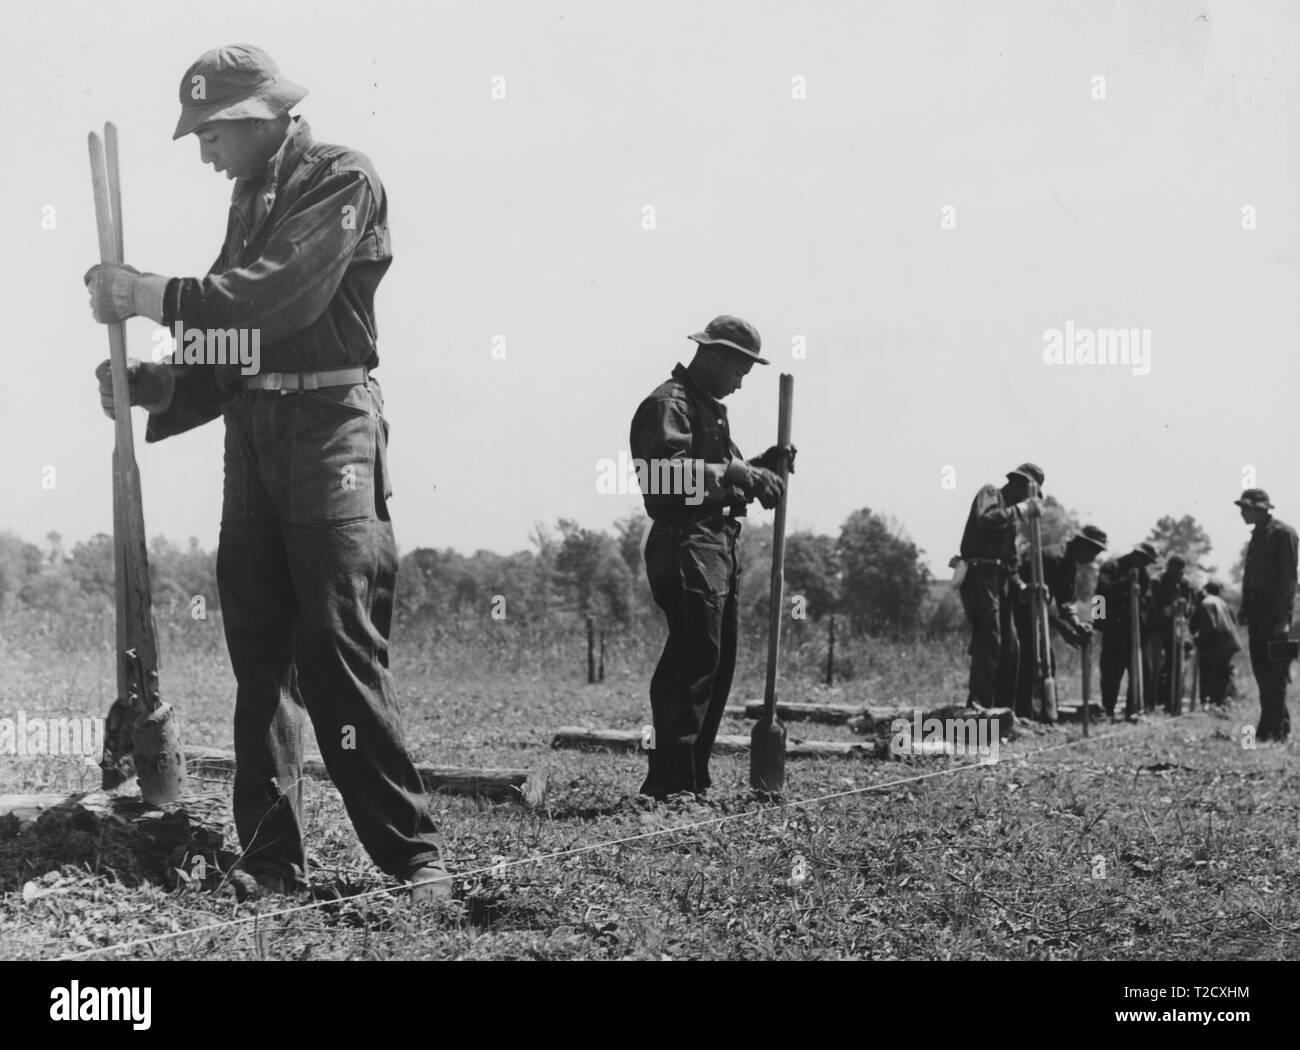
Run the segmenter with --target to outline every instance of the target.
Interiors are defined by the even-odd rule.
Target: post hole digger
[[[185,769],[173,707],[161,701],[158,682],[158,655],[154,626],[139,473],[135,458],[129,398],[124,322],[107,324],[114,393],[115,445],[112,457],[116,623],[117,698],[107,715],[101,764],[103,787],[108,790],[123,788],[135,776],[143,799],[152,805],[173,802],[183,793]],[[89,134],[89,151],[101,262],[121,263],[124,258],[120,176],[116,127],[107,122],[102,140],[95,131]]]
[[[1041,529],[1041,519],[1037,516],[1029,516],[1027,525],[1030,547],[1031,576],[1030,607],[1031,641],[1035,658],[1036,677],[1032,701],[1032,715],[1040,721],[1054,723],[1057,719],[1056,684],[1053,676],[1049,611],[1049,596],[1045,581]],[[1030,497],[1036,499],[1039,495],[1038,484],[1030,481]]]
[[[751,732],[750,786],[755,790],[770,795],[779,794],[784,788],[786,729],[778,719],[776,710],[778,665],[781,627],[783,616],[784,548],[789,469],[788,458],[782,457],[779,475],[783,484],[782,495],[776,507],[773,529],[767,662],[763,713]],[[778,447],[787,448],[791,443],[793,376],[782,373],[779,380]]]

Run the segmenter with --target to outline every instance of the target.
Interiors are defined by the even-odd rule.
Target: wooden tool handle
[[[776,509],[773,531],[772,568],[770,591],[768,648],[764,699],[766,720],[771,721],[775,719],[777,669],[783,613],[783,583],[786,512],[788,496],[788,458],[783,455],[779,472],[784,487]],[[781,374],[779,384],[778,446],[789,446],[791,439],[793,375]]]
[[[1143,674],[1143,666],[1141,639],[1139,577],[1137,569],[1131,569],[1130,574],[1130,642],[1131,648],[1129,672],[1136,714],[1142,714],[1145,706]]]
[[[115,130],[110,134],[111,150],[107,164],[103,142],[95,131],[89,134],[89,150],[99,248],[102,263],[120,263],[120,217],[114,213],[112,203],[114,196],[120,200],[120,186],[116,190],[110,189],[110,172],[113,184],[118,184],[117,139]],[[125,326],[123,322],[107,324],[114,402],[116,447],[120,466],[124,468],[128,462],[134,462],[134,452],[126,353]]]

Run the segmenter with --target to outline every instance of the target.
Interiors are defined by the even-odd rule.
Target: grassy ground
[[[1244,749],[1240,729],[1258,719],[1252,683],[1229,715],[1201,713],[1100,728],[1083,744],[1078,727],[1029,730],[1001,748],[998,764],[973,767],[948,759],[791,761],[787,768],[790,805],[761,807],[747,792],[747,757],[715,757],[715,808],[648,805],[634,795],[645,767],[642,756],[551,751],[550,732],[563,724],[638,728],[648,722],[649,647],[611,647],[605,683],[587,686],[582,636],[536,651],[503,641],[435,646],[406,631],[396,639],[394,661],[411,748],[420,760],[459,764],[545,767],[552,778],[547,804],[537,811],[443,796],[434,802],[459,872],[505,865],[460,879],[452,903],[414,908],[401,897],[373,896],[279,917],[262,917],[307,899],[235,900],[232,893],[141,884],[117,828],[92,824],[47,849],[33,849],[0,825],[0,943],[7,958],[45,958],[258,916],[257,921],[178,936],[120,954],[152,958],[995,958],[1044,959],[1294,958],[1300,955],[1300,901],[1284,891],[1300,871],[1300,785],[1294,745]],[[111,658],[102,622],[43,627],[8,623],[0,637],[0,717],[93,714],[106,710],[112,697]],[[855,641],[842,650],[855,676],[832,690],[814,684],[818,655],[792,652],[782,697],[934,707],[963,699],[964,639],[910,645]],[[182,711],[187,743],[229,747],[234,688],[215,624],[163,623],[164,692]],[[309,781],[306,792],[314,880],[353,892],[389,886],[361,851],[332,786]],[[73,758],[0,758],[0,792],[87,790],[97,786],[98,771]],[[762,649],[750,642],[743,653],[734,699],[760,696]],[[847,728],[794,726],[791,736],[845,739]],[[1077,695],[1077,663],[1067,654],[1061,668],[1064,692]],[[619,839],[633,840],[556,858],[547,855]],[[229,781],[207,783],[228,805]],[[728,722],[722,732],[748,732],[748,724]]]

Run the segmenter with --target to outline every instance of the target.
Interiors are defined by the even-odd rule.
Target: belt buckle
[[[262,389],[270,391],[282,390],[284,382],[284,373],[273,372],[271,373],[263,373],[262,378]]]

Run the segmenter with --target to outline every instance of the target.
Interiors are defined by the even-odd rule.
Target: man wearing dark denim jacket
[[[1012,611],[1021,589],[1016,557],[1016,536],[1018,523],[1027,516],[1041,516],[1040,500],[1030,498],[1030,482],[1042,486],[1045,474],[1037,465],[1026,462],[1007,474],[1007,482],[999,488],[991,483],[982,486],[971,503],[960,546],[960,557],[966,565],[959,592],[972,633],[968,651],[971,658],[967,705],[975,707],[1014,707],[1021,648]]]
[[[778,472],[784,455],[793,465],[794,449],[774,446],[752,461],[744,461],[731,438],[724,398],[737,391],[754,363],[764,364],[758,331],[741,319],[722,314],[692,338],[699,346],[689,366],[677,364],[670,377],[641,402],[631,423],[630,443],[648,516],[654,519],[644,547],[647,575],[653,597],[667,618],[668,637],[650,685],[654,737],[648,743],[648,774],[639,792],[661,800],[681,791],[703,795],[711,785],[708,763],[732,683],[736,657],[738,626],[738,536],[747,503],[756,498],[767,508],[775,506],[784,487]]]
[[[305,121],[288,113],[307,91],[282,79],[270,57],[255,47],[235,45],[207,52],[187,71],[180,88],[182,114],[173,138],[196,134],[202,161],[236,179],[225,244],[205,278],[169,278],[111,265],[96,266],[86,275],[96,319],[106,323],[142,315],[177,331],[178,345],[169,363],[131,363],[131,402],[149,409],[147,441],[154,442],[225,417],[225,477],[217,576],[228,648],[236,678],[234,813],[248,872],[273,890],[300,886],[308,864],[299,823],[303,709],[310,716],[325,763],[365,848],[385,873],[412,881],[423,900],[450,895],[440,840],[421,781],[404,743],[387,651],[398,557],[388,510],[387,437],[381,390],[369,371],[378,365],[373,294],[391,261],[385,191],[369,159],[354,150],[315,142]],[[112,380],[106,362],[100,366],[101,401],[111,415]],[[260,361],[230,351],[253,343]]]
[[[1291,658],[1270,652],[1270,642],[1283,643],[1290,639],[1293,609],[1297,588],[1297,564],[1300,545],[1295,529],[1271,515],[1273,504],[1264,489],[1245,489],[1235,502],[1244,522],[1252,526],[1252,534],[1245,555],[1242,584],[1241,619],[1247,627],[1249,654],[1260,697],[1260,717],[1255,738],[1259,742],[1282,742],[1290,735],[1290,716],[1286,704]]]

